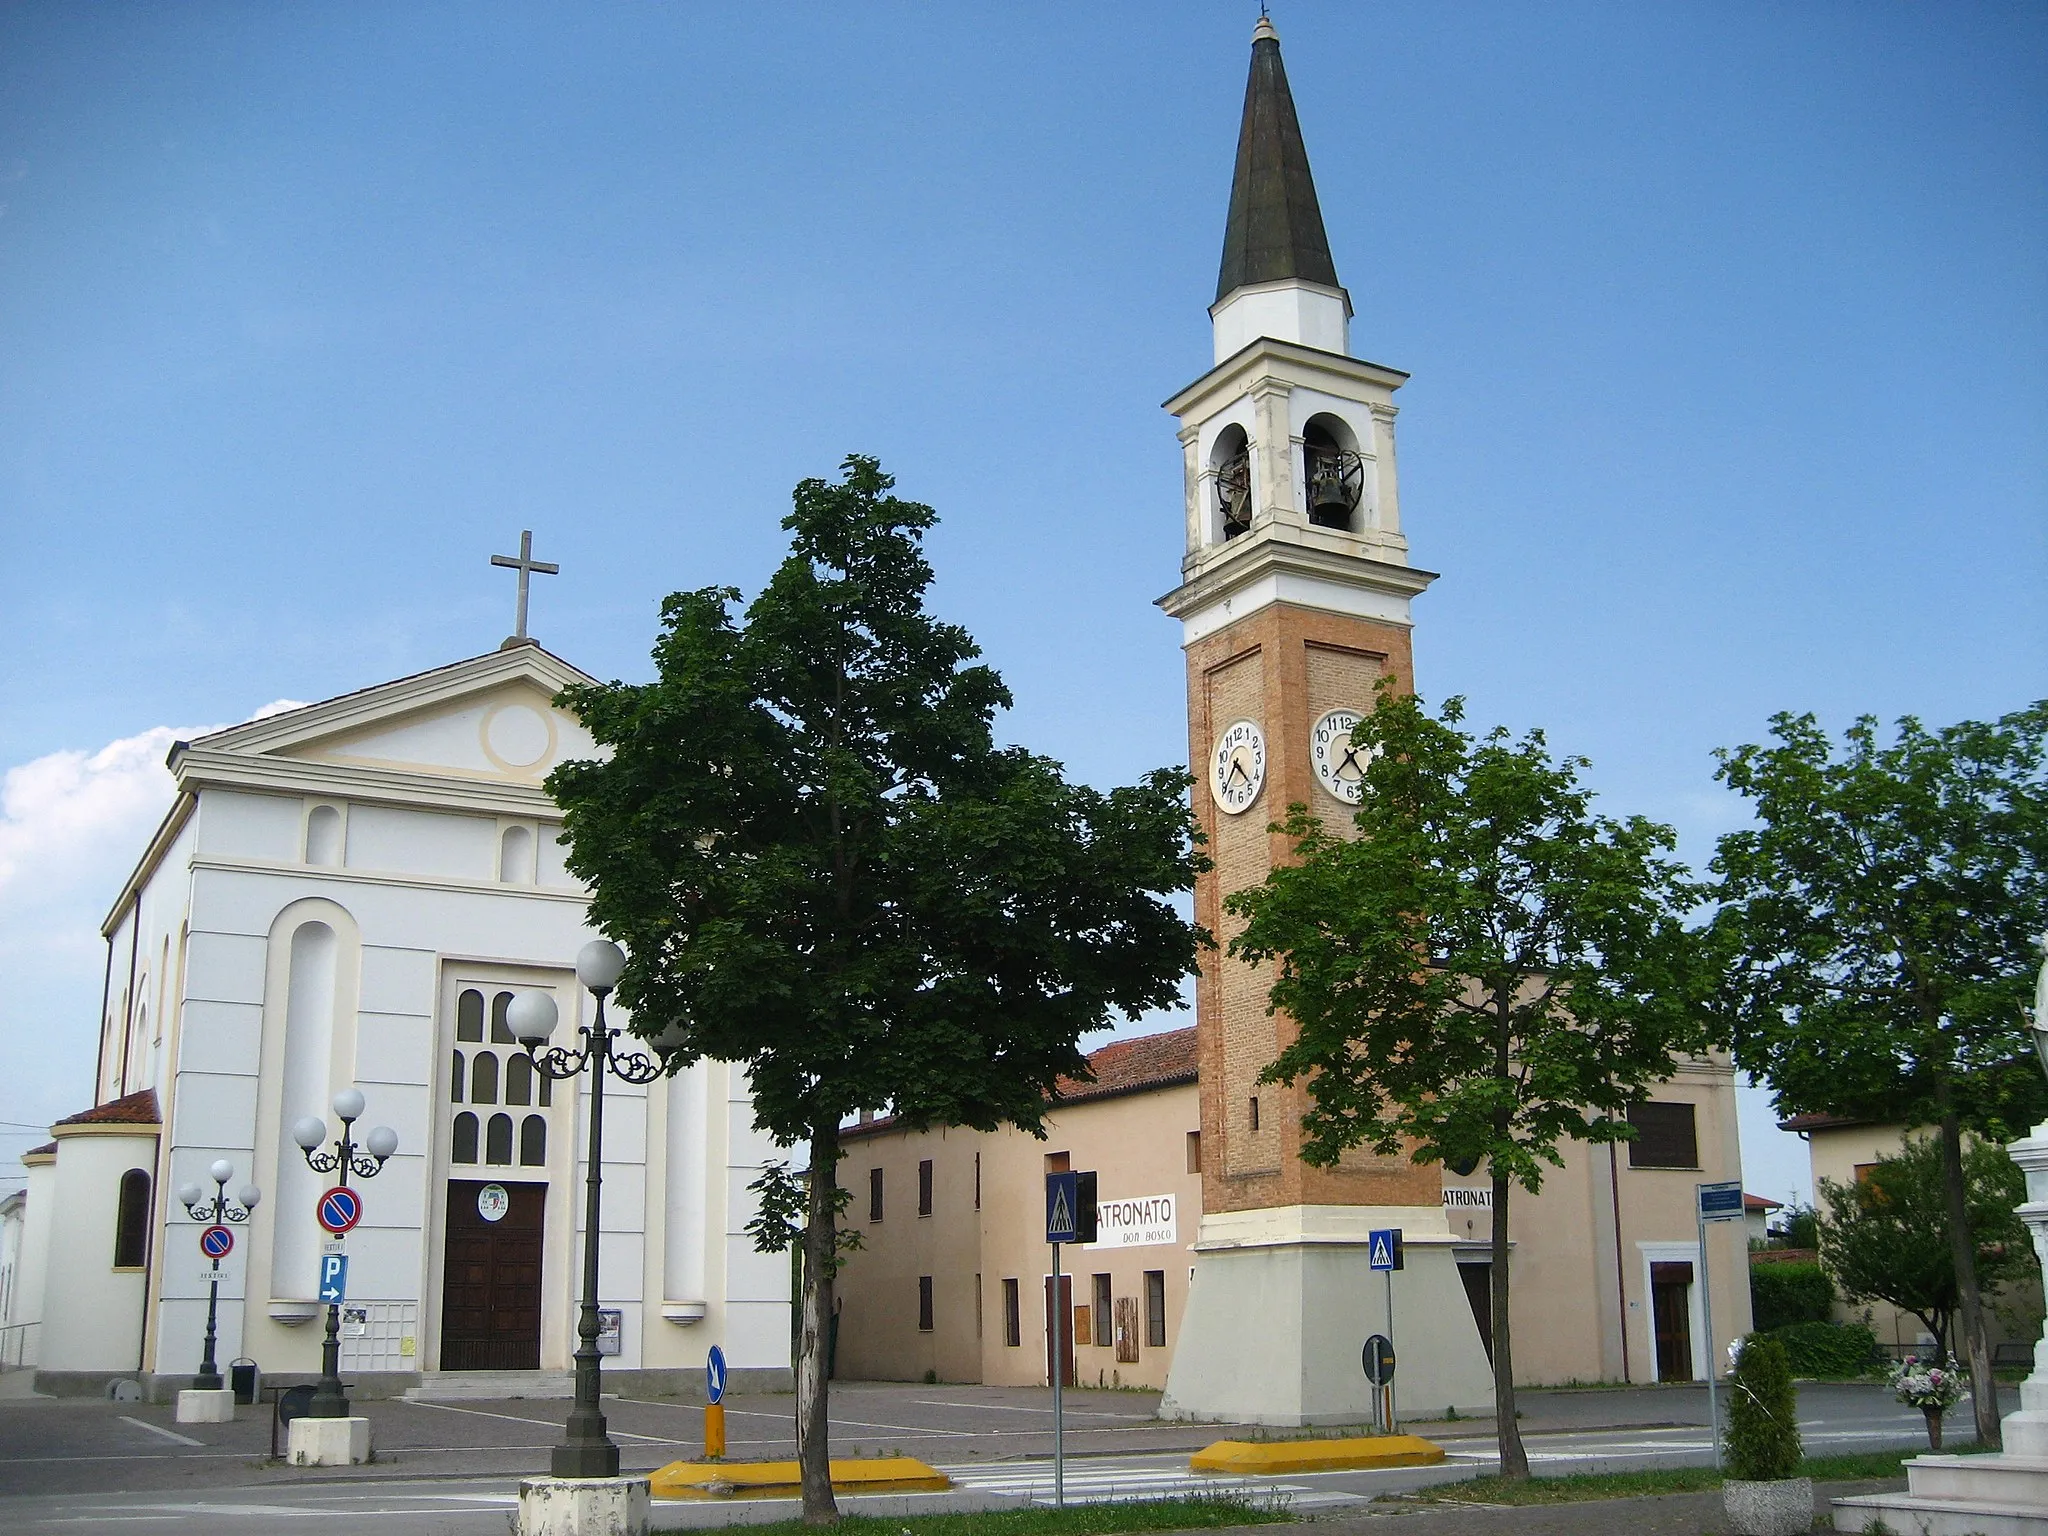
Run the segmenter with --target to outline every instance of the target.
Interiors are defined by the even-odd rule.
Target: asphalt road
[[[311,1536],[378,1521],[398,1536],[504,1532],[520,1476],[544,1471],[568,1404],[557,1399],[450,1403],[366,1402],[377,1461],[354,1469],[291,1469],[268,1461],[269,1417],[246,1410],[234,1425],[174,1425],[168,1407],[16,1398],[0,1402],[0,1529],[19,1533],[142,1529],[180,1533],[304,1530]],[[951,1495],[896,1496],[859,1506],[877,1513],[928,1507],[988,1507],[1050,1497],[1050,1406],[1045,1390],[900,1384],[834,1384],[832,1434],[838,1455],[909,1453],[949,1471],[961,1491]],[[1413,1426],[1445,1446],[1451,1466],[1396,1472],[1319,1474],[1257,1484],[1188,1473],[1187,1452],[1231,1433],[1228,1427],[1161,1424],[1150,1393],[1077,1391],[1067,1394],[1068,1493],[1077,1500],[1158,1496],[1225,1487],[1307,1510],[1360,1509],[1377,1494],[1488,1469],[1493,1452],[1491,1426],[1485,1421]],[[1522,1424],[1533,1462],[1543,1472],[1706,1462],[1711,1456],[1703,1388],[1526,1392]],[[1815,1452],[1925,1444],[1921,1419],[1876,1387],[1816,1385],[1801,1390],[1802,1431]],[[648,1470],[698,1452],[702,1408],[669,1402],[608,1399],[605,1409],[627,1470]],[[792,1398],[771,1396],[728,1399],[729,1455],[764,1459],[793,1456]],[[673,1528],[787,1516],[789,1503],[660,1506],[658,1524]]]

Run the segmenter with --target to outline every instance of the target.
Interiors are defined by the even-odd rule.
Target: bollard
[[[704,1456],[706,1460],[721,1460],[726,1452],[725,1410],[721,1401],[706,1404],[704,1412]]]

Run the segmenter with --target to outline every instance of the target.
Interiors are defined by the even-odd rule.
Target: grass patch
[[[1417,1490],[1402,1497],[1423,1502],[1526,1506],[1711,1491],[1722,1486],[1723,1474],[1710,1467],[1673,1467],[1609,1473],[1597,1473],[1515,1480],[1489,1476]],[[1926,1452],[1919,1449],[1810,1457],[1800,1463],[1799,1475],[1819,1481],[1838,1482],[1903,1479],[1905,1461]],[[1948,1448],[1943,1453],[1977,1454],[1982,1448],[1974,1443]]]
[[[836,1536],[1117,1536],[1121,1533],[1219,1528],[1262,1523],[1286,1523],[1296,1518],[1278,1503],[1198,1493],[1184,1498],[1069,1507],[1065,1509],[1029,1508],[915,1516],[844,1516],[832,1529]],[[810,1536],[817,1528],[804,1526],[800,1519],[746,1527],[750,1536]]]

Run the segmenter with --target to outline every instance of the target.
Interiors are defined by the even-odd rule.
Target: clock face
[[[1266,763],[1266,746],[1261,728],[1252,720],[1239,720],[1230,725],[1217,740],[1211,763],[1211,787],[1216,803],[1225,813],[1235,815],[1246,811],[1256,800],[1262,787]]]
[[[1358,805],[1363,799],[1365,770],[1373,754],[1370,749],[1352,746],[1352,734],[1364,717],[1355,710],[1341,708],[1327,712],[1315,723],[1310,736],[1310,755],[1319,781],[1330,794],[1348,804]]]

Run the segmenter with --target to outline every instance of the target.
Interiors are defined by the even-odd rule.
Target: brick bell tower
[[[1289,847],[1266,829],[1298,801],[1333,823],[1345,822],[1363,791],[1348,739],[1383,674],[1412,689],[1410,603],[1435,577],[1409,565],[1399,517],[1392,396],[1408,375],[1348,355],[1350,300],[1336,275],[1274,27],[1261,17],[1254,38],[1213,321],[1215,367],[1167,402],[1184,452],[1186,543],[1181,585],[1159,602],[1183,627],[1195,803],[1214,866],[1196,886],[1196,918],[1224,944],[1243,926],[1221,910],[1225,894],[1260,882]],[[1327,1171],[1300,1162],[1302,1089],[1257,1082],[1293,1029],[1266,1011],[1273,973],[1214,952],[1197,982],[1203,1205],[1192,1287],[1160,1413],[1166,1417],[1294,1425],[1363,1422],[1371,1409],[1359,1355],[1367,1335],[1386,1329],[1386,1280],[1368,1269],[1366,1233],[1394,1226],[1404,1231],[1407,1267],[1395,1276],[1394,1325],[1404,1408],[1491,1411],[1491,1372],[1459,1272],[1436,1167],[1356,1151]]]

